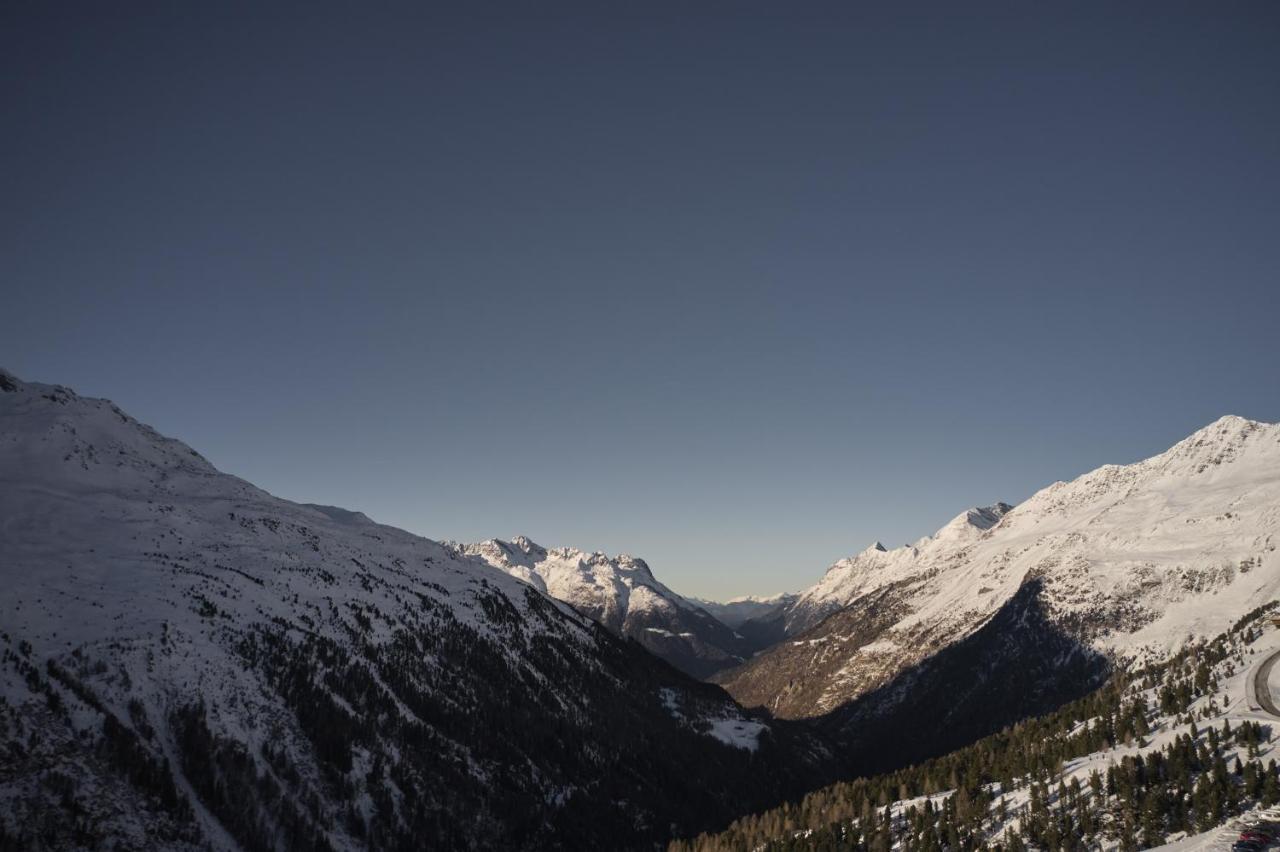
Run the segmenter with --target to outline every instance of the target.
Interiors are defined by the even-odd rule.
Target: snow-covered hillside
[[[718,688],[686,678],[526,583],[438,544],[341,509],[291,503],[217,470],[196,452],[136,421],[110,403],[0,373],[0,752],[0,844],[33,849],[119,844],[129,848],[504,848],[649,846],[678,826],[704,825],[808,782],[825,759],[822,743],[783,724],[748,719]]]
[[[944,756],[890,773],[841,783],[814,792],[782,809],[741,818],[724,834],[671,843],[668,852],[712,852],[723,849],[786,850],[874,849],[931,852],[941,849],[987,849],[999,852],[1057,849],[1085,849],[1113,852],[1159,847],[1174,850],[1225,850],[1258,823],[1280,826],[1280,748],[1275,701],[1280,692],[1280,636],[1270,622],[1275,605],[1245,613],[1231,629],[1207,642],[1196,642],[1166,660],[1116,675],[1105,687],[1040,718],[1027,720]],[[918,732],[907,727],[898,734],[904,741]]]
[[[654,653],[694,676],[702,677],[742,661],[751,650],[743,638],[706,611],[657,582],[645,561],[624,554],[614,558],[598,552],[588,553],[571,547],[543,548],[521,535],[509,541],[494,539],[476,544],[449,544],[456,553],[480,559],[532,585],[593,618],[617,634],[633,638]]]
[[[838,561],[831,566],[817,584],[803,591],[781,614],[787,634],[794,635],[813,627],[828,615],[845,607],[869,591],[887,584],[895,578],[909,575],[922,565],[951,558],[955,552],[976,542],[982,534],[994,527],[1012,507],[1003,502],[989,507],[969,509],[952,520],[932,536],[925,537],[913,544],[889,550],[878,540],[858,554]]]
[[[1132,465],[1106,465],[1073,481],[1052,484],[1015,508],[999,505],[963,513],[935,535],[910,546],[887,550],[877,546],[836,564],[783,615],[794,628],[790,639],[720,677],[742,703],[764,705],[779,715],[798,717],[826,714],[893,680],[909,668],[970,637],[1034,581],[1037,603],[1050,627],[1085,648],[1119,661],[1162,657],[1192,639],[1215,635],[1228,627],[1238,615],[1274,598],[1280,585],[1280,426],[1227,416],[1203,428],[1160,455]]]

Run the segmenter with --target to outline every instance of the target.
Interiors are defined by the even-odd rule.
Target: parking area
[[[1270,808],[1264,811],[1245,814],[1227,823],[1221,830],[1221,848],[1229,848],[1235,852],[1262,852],[1267,849],[1276,848],[1280,841],[1280,809]]]

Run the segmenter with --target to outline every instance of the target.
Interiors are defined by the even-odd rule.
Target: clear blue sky
[[[524,533],[542,542],[640,554],[678,591],[716,597],[799,588],[875,538],[895,545],[930,532],[968,505],[1020,500],[1052,480],[1155,453],[1225,412],[1280,421],[1280,5],[1272,3],[610,4],[454,4],[471,12],[443,15],[444,4],[254,7],[7,2],[0,16],[4,129],[0,136],[0,363],[22,376],[109,398],[233,472],[289,499],[340,504],[431,537],[470,540]]]

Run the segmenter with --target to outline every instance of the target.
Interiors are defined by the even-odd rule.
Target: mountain
[[[776,645],[787,637],[785,616],[798,599],[796,594],[789,593],[767,598],[739,598],[724,604],[709,603],[701,601],[697,602],[712,612],[722,611],[737,623],[733,625],[734,630],[745,642],[752,655]]]
[[[832,565],[818,583],[798,594],[787,596],[780,606],[770,607],[752,615],[734,627],[760,650],[774,646],[819,624],[824,618],[849,606],[870,586],[875,585],[886,573],[919,563],[921,551],[937,551],[972,538],[995,524],[1012,507],[1002,502],[990,507],[970,509],[951,521],[935,535],[925,537],[912,545],[890,551],[878,540],[858,554],[838,561]]]
[[[890,550],[877,541],[858,554],[838,561],[831,566],[818,583],[802,592],[781,614],[787,635],[799,634],[821,622],[827,615],[845,608],[876,586],[884,584],[889,578],[908,575],[920,565],[938,557],[945,559],[958,550],[974,542],[998,523],[1013,507],[1002,502],[989,507],[969,509],[952,520],[932,536],[925,537],[913,544]]]
[[[707,611],[728,627],[737,628],[747,621],[765,619],[795,603],[799,596],[793,593],[782,593],[767,597],[749,596],[734,597],[724,602],[719,602],[696,598],[687,598],[693,603]]]
[[[509,541],[494,539],[471,545],[449,544],[456,553],[477,558],[574,607],[619,635],[630,638],[687,673],[700,678],[739,663],[754,650],[746,640],[699,606],[691,603],[656,580],[645,561],[624,554],[615,558],[598,552],[588,553],[569,547],[546,549],[521,536]]]
[[[780,808],[739,818],[722,834],[673,841],[668,852],[717,852],[724,849],[787,850],[878,849],[918,850],[1133,849],[1157,847],[1184,851],[1226,849],[1261,818],[1280,821],[1280,743],[1274,735],[1280,635],[1269,623],[1276,612],[1275,603],[1243,614],[1231,629],[1207,642],[1196,642],[1160,662],[1117,673],[1102,688],[1038,718],[1026,720],[948,754],[885,774],[860,777],[817,790]],[[898,742],[910,741],[916,730],[899,730]]]
[[[791,724],[746,714],[715,686],[695,681],[525,582],[434,542],[339,508],[293,504],[219,471],[190,447],[156,433],[109,402],[0,374],[0,848],[333,849],[652,848],[667,837],[723,824],[746,807],[765,807],[829,774],[830,752],[823,740]]]
[[[1189,642],[1224,631],[1239,615],[1273,599],[1280,588],[1280,426],[1225,416],[1155,457],[1128,466],[1107,465],[1071,481],[1051,484],[1014,509],[1002,504],[961,514],[935,535],[903,548],[873,547],[835,565],[782,616],[797,634],[717,679],[745,706],[763,706],[780,718],[815,718],[861,743],[858,753],[868,766],[932,754],[1031,713],[1044,711],[1097,685],[1113,667],[1165,656]],[[938,732],[888,754],[875,754],[875,739],[914,720],[935,725]]]

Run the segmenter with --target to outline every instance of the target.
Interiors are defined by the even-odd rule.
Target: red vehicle
[[[1270,835],[1254,829],[1249,829],[1244,831],[1240,835],[1240,840],[1255,842],[1264,845],[1268,844],[1272,839]]]

